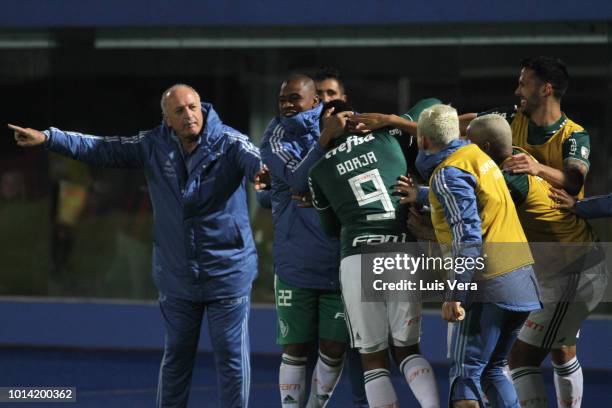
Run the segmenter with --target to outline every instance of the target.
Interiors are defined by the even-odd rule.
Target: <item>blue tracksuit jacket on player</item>
[[[247,406],[249,376],[248,313],[251,284],[257,272],[257,259],[250,226],[246,199],[245,178],[252,180],[261,166],[259,151],[246,136],[223,124],[210,103],[202,103],[206,121],[197,148],[188,155],[184,152],[176,135],[165,124],[131,137],[102,137],[62,131],[54,128],[45,131],[48,137],[46,145],[49,150],[101,167],[142,168],[145,172],[154,213],[153,277],[160,294],[160,305],[166,328],[165,350],[158,391],[158,406],[186,406],[203,312],[207,311],[211,338],[217,359],[221,404],[225,407]]]
[[[457,248],[459,252],[452,255],[473,258],[481,255],[482,237],[482,229],[475,190],[478,186],[474,176],[455,167],[448,166],[441,169],[431,182],[432,188],[444,210],[447,219],[452,221],[453,248]],[[540,308],[539,296],[535,284],[530,284],[536,280],[533,269],[529,268],[520,268],[513,272],[479,283],[479,291],[486,292],[489,299],[501,299],[494,303],[502,309],[516,311],[528,311]],[[416,166],[423,179],[428,180],[435,169],[440,163],[457,150],[471,142],[460,140],[454,140],[439,152],[429,155],[420,151],[416,161]],[[467,269],[463,274],[454,274],[458,282],[472,282],[474,274],[474,269]],[[420,204],[428,205],[428,187],[421,187],[417,199]],[[456,291],[448,295],[451,299],[466,303],[467,291]],[[516,293],[522,293],[524,296],[517,296]],[[530,283],[525,288],[524,282]]]
[[[297,287],[328,290],[339,290],[338,270],[339,266],[339,242],[326,236],[322,229],[317,212],[312,208],[299,208],[296,201],[291,199],[292,190],[300,192],[308,191],[307,179],[310,168],[325,154],[325,150],[318,144],[319,134],[319,118],[322,106],[289,117],[280,116],[273,119],[265,131],[261,146],[262,161],[268,166],[272,178],[271,199],[274,228],[274,252],[275,272],[284,282]]]
[[[488,385],[487,394],[496,405],[516,408],[520,407],[514,388],[504,373],[508,354],[528,313],[541,307],[534,271],[530,264],[503,275],[479,282],[478,291],[493,301],[471,303],[466,292],[456,291],[450,294],[450,300],[462,302],[467,314],[462,322],[450,323],[449,355],[451,359],[449,407],[452,400],[478,400],[482,407],[483,383]],[[476,178],[471,174],[452,166],[446,166],[434,175],[430,183],[434,193],[442,206],[452,231],[454,256],[474,257],[480,255],[482,240],[482,230],[477,197],[475,191],[478,187]],[[455,139],[440,151],[429,155],[420,151],[417,158],[416,167],[423,178],[428,181],[434,169],[446,158],[469,142]],[[454,274],[459,282],[472,282],[474,270],[467,270],[462,274]],[[426,189],[422,189],[418,197],[422,204],[426,203]]]

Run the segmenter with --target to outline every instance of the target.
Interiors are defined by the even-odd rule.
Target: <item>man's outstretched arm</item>
[[[142,132],[137,135],[130,137],[115,136],[103,137],[74,132],[63,131],[55,128],[50,128],[42,132],[34,129],[21,127],[9,124],[8,127],[13,130],[15,139],[18,145],[24,147],[44,146],[52,151],[98,167],[133,168],[140,168],[144,166],[144,151],[143,142],[150,132]]]

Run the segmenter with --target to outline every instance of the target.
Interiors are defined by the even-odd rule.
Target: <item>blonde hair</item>
[[[498,114],[485,114],[487,115],[480,116],[471,121],[468,127],[467,132],[470,139],[473,137],[479,141],[487,141],[494,147],[499,150],[507,150],[512,148],[512,133],[511,128],[506,119]]]
[[[417,126],[417,130],[418,134],[425,138],[435,147],[443,147],[452,141],[458,139],[460,135],[459,121],[457,111],[449,105],[437,104],[423,111],[420,115]]]

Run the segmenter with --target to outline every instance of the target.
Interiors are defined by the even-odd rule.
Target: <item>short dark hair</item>
[[[316,72],[313,78],[316,82],[323,81],[329,79],[335,79],[338,84],[340,89],[344,94],[345,90],[345,87],[343,82],[340,77],[340,73],[338,69],[331,67],[320,67]]]
[[[320,117],[319,125],[321,130],[323,127],[323,117],[326,111],[330,109],[330,108],[334,108],[334,115],[340,112],[349,111],[353,111],[353,109],[346,101],[337,99],[339,100],[333,100],[326,103],[324,105],[321,112]]]
[[[521,63],[522,68],[526,68],[532,70],[537,78],[544,83],[549,83],[552,85],[554,97],[559,100],[563,97],[567,89],[569,82],[569,76],[566,64],[558,58],[545,56],[540,56],[536,57],[531,57],[524,59]]]

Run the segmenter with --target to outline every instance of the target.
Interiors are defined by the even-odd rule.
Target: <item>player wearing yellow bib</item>
[[[512,126],[514,144],[524,149],[538,161],[523,153],[516,154],[503,165],[506,170],[516,173],[525,173],[543,178],[553,186],[562,188],[572,195],[584,196],[583,186],[589,169],[590,140],[587,132],[579,125],[568,119],[561,109],[561,100],[568,87],[569,77],[566,65],[560,59],[549,57],[536,57],[523,60],[515,95],[521,99],[519,109],[489,111],[488,113],[499,113],[505,116]],[[576,357],[575,346],[564,346],[550,353],[555,366],[556,390],[562,401],[575,401],[581,398],[583,386],[582,373]],[[522,356],[519,366],[537,366],[538,356],[537,348],[518,342],[515,347],[516,355]],[[461,116],[462,124],[466,124],[477,115],[470,113]],[[580,407],[580,401],[571,406]]]
[[[522,66],[515,95],[520,98],[520,106],[507,109],[495,109],[479,114],[498,113],[506,117],[512,128],[513,144],[524,149],[537,160],[537,162],[525,154],[519,153],[505,163],[504,168],[515,173],[526,173],[543,178],[555,187],[562,187],[571,194],[583,196],[583,186],[589,168],[590,138],[587,132],[579,125],[569,119],[561,109],[561,100],[568,88],[569,76],[566,65],[556,57],[531,57],[522,61]],[[462,123],[464,125],[477,116],[473,113],[461,115]]]
[[[454,408],[483,407],[484,393],[495,407],[520,408],[518,397],[504,370],[508,353],[529,312],[540,308],[538,290],[532,265],[533,261],[513,203],[500,171],[496,164],[476,146],[459,139],[459,121],[455,109],[446,105],[437,105],[422,112],[418,122],[417,139],[419,147],[423,152],[417,162],[417,168],[425,180],[430,180],[428,194],[436,236],[440,243],[450,245],[452,256],[471,259],[487,256],[485,270],[469,269],[462,273],[454,273],[456,281],[466,284],[478,282],[478,294],[455,290],[450,291],[442,309],[443,317],[449,321],[450,338],[449,353],[451,358],[450,383],[450,402]],[[505,256],[504,251],[512,252],[512,256]],[[488,301],[473,301],[482,297]]]
[[[553,357],[558,403],[560,407],[578,407],[583,394],[575,382],[581,375],[581,367],[575,357],[560,364],[554,361],[564,354],[559,351],[563,347],[575,347],[580,325],[601,300],[607,283],[606,265],[602,251],[594,244],[597,239],[589,224],[572,213],[555,208],[555,203],[550,196],[550,184],[539,177],[524,173],[516,174],[504,171],[504,178],[509,188],[527,237],[530,242],[567,243],[577,243],[573,246],[564,246],[557,251],[543,250],[534,252],[538,274],[546,302],[543,309],[531,313],[522,329],[510,355],[511,374],[521,402],[525,406],[537,408],[548,406],[545,388],[539,367],[549,351]],[[518,153],[529,155],[522,149],[512,146],[512,130],[506,121],[499,115],[490,114],[476,118],[467,129],[468,138],[491,156],[500,167]],[[562,299],[563,292],[568,293],[573,292],[576,300]],[[566,394],[568,386],[572,386],[572,393],[570,397]],[[565,291],[553,290],[555,286],[563,286]]]

